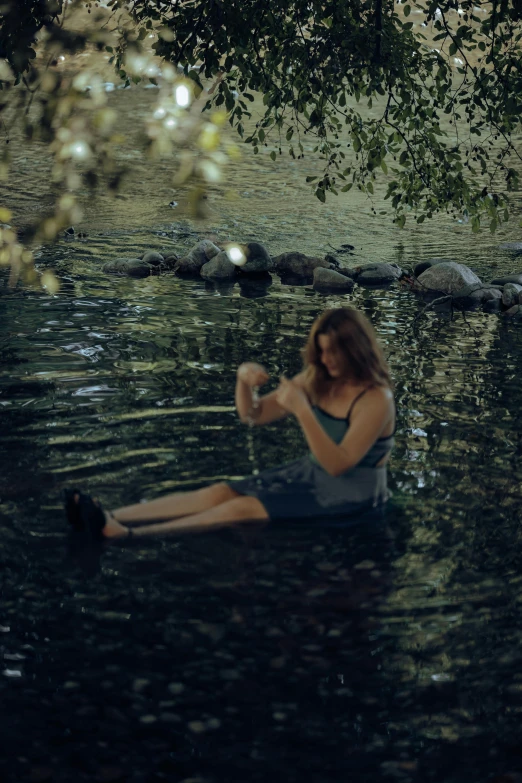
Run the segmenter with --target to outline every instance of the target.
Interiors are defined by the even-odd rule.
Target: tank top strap
[[[355,405],[360,398],[368,391],[374,386],[370,385],[364,389],[356,396],[352,402],[346,415],[346,420],[349,421],[350,417],[350,416]]]

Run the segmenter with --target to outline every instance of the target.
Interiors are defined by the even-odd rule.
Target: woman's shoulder
[[[347,396],[347,402],[349,406],[349,418],[353,413],[356,417],[361,414],[364,416],[377,414],[380,412],[391,411],[394,407],[394,397],[392,389],[387,385],[373,384],[350,390],[351,394]]]
[[[394,404],[394,394],[392,388],[387,385],[374,384],[363,389],[360,395],[360,402],[365,403],[368,405],[387,405]]]

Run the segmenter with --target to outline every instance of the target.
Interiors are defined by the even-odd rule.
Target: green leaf
[[[323,203],[325,202],[325,192],[323,188],[317,188],[315,192],[316,197]]]
[[[410,15],[411,11],[411,6],[409,5],[405,5],[404,8],[404,16],[407,17]]]
[[[276,159],[276,153],[275,151],[271,151],[270,156],[270,157],[274,162]]]
[[[384,160],[385,159],[383,159],[380,164],[381,168],[384,173],[384,174],[388,174],[388,168]]]
[[[341,192],[348,192],[353,187],[353,183],[349,183],[341,188]]]

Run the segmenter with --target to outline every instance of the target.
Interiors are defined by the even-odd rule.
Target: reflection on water
[[[313,320],[324,307],[342,300],[274,282],[267,298],[246,299],[238,288],[220,289],[167,277],[143,281],[101,280],[93,274],[72,276],[53,299],[31,289],[2,290],[2,471],[0,478],[3,595],[0,644],[5,661],[0,686],[10,725],[4,732],[11,751],[0,762],[6,780],[71,780],[71,774],[87,780],[279,780],[282,768],[289,781],[399,778],[404,780],[485,781],[518,770],[522,697],[520,662],[522,587],[519,526],[521,433],[519,421],[522,331],[495,316],[473,313],[450,320],[430,314],[418,332],[411,329],[418,307],[405,290],[356,290],[351,300],[369,315],[387,349],[397,386],[398,436],[391,472],[394,500],[388,526],[346,531],[304,526],[266,526],[96,550],[80,538],[67,540],[60,499],[61,489],[76,485],[93,492],[109,507],[248,473],[252,466],[247,435],[233,411],[234,369],[246,358],[265,362],[273,378],[298,371],[300,346]],[[305,445],[297,426],[291,421],[254,431],[255,458],[262,469],[293,458]]]

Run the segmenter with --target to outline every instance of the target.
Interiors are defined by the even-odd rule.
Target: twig
[[[442,296],[435,299],[424,307],[421,312],[416,315],[412,323],[412,329],[415,333],[416,329],[416,324],[427,311],[433,308],[437,305],[453,299],[453,295],[449,294]]]

